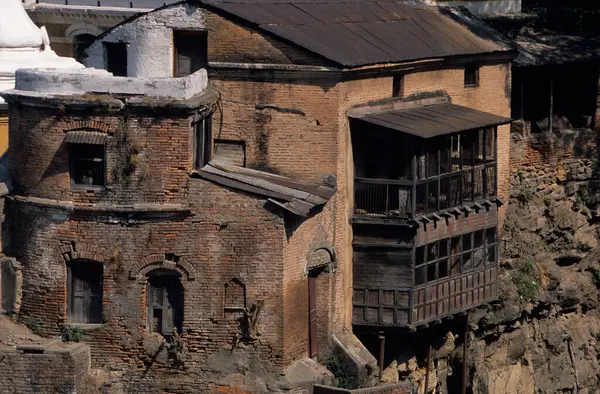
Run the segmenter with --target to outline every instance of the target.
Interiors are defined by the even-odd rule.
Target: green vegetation
[[[344,389],[352,389],[356,388],[357,384],[356,379],[347,369],[342,362],[337,356],[333,355],[322,363],[325,366],[333,373],[337,380],[337,387]]]
[[[62,330],[62,338],[64,342],[78,342],[83,339],[84,335],[85,337],[85,332],[81,328],[68,326],[63,326]]]
[[[533,264],[532,260],[530,259],[510,273],[513,282],[517,287],[517,292],[519,296],[523,301],[527,302],[531,301],[536,294],[539,288],[539,284],[534,273]]]

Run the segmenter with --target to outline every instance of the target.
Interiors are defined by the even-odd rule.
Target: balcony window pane
[[[469,172],[465,173],[462,174],[462,202],[464,203],[473,201],[473,174],[470,170]]]
[[[485,253],[486,255],[485,249],[481,248],[479,249],[475,249],[473,253],[473,256],[474,266],[476,268],[482,267],[485,260]]]
[[[460,171],[460,135],[458,134],[451,137],[451,166],[452,164],[451,171],[453,172]]]
[[[427,153],[427,176],[430,177],[435,176],[439,174],[439,170],[438,165],[439,165],[438,158],[438,152],[435,150],[432,152]]]
[[[484,130],[482,129],[478,131],[477,131],[474,136],[475,137],[474,156],[474,164],[476,165],[480,165],[485,164],[484,159]]]
[[[488,245],[493,244],[496,242],[496,228],[488,228],[490,229],[486,229],[486,242]]]
[[[429,182],[427,203],[428,205],[428,211],[429,213],[434,212],[438,210],[438,197],[439,199],[438,190],[438,180]]]
[[[440,191],[439,195],[440,205],[440,209],[445,209],[451,207],[450,203],[452,202],[451,195],[451,178],[444,178],[440,180]]]
[[[448,259],[444,259],[438,262],[438,270],[439,278],[443,278],[448,276],[449,272],[448,271],[449,260]]]
[[[480,231],[476,231],[474,234],[474,248],[478,248],[482,247],[483,243],[483,232],[482,230]]]
[[[461,252],[460,236],[456,236],[458,237],[453,237],[451,240],[451,252],[453,255],[456,254],[460,254]]]
[[[415,214],[418,215],[424,214],[427,201],[426,190],[426,184],[419,184],[416,188],[416,201]]]
[[[418,266],[419,266],[425,263],[424,257],[425,247],[423,246],[416,248],[416,254],[415,265]]]
[[[420,266],[422,267],[417,267],[415,270],[415,284],[417,285],[421,285],[425,283],[426,281],[426,266]]]
[[[494,265],[496,262],[496,247],[494,246],[492,246],[487,248],[487,261],[488,265]]]
[[[450,267],[451,275],[454,276],[460,274],[461,270],[460,264],[461,260],[461,256],[459,255],[455,256],[454,255],[451,259],[451,269]]]
[[[434,243],[428,244],[427,247],[427,252],[426,261],[429,262],[430,262],[436,259],[437,257],[437,244],[435,241]]]
[[[450,137],[446,137],[443,141],[440,147],[440,173],[443,174],[447,173],[451,171],[451,142]]]
[[[425,179],[426,175],[425,170],[425,155],[423,154],[416,157],[417,165],[417,179]]]
[[[461,183],[462,179],[461,175],[451,176],[450,180],[451,184],[450,185],[450,191],[449,195],[450,199],[449,203],[449,207],[453,207],[457,206],[461,204]]]
[[[434,263],[433,264],[429,264],[427,267],[427,280],[428,282],[433,281],[437,279],[436,266],[438,264]]]
[[[485,169],[481,168],[480,169],[476,169],[474,173],[474,182],[473,186],[474,192],[474,196],[475,200],[482,199],[484,195],[484,191],[483,178],[485,174]]]
[[[496,181],[495,174],[496,170],[495,166],[490,166],[492,167],[488,167],[485,169],[486,183],[486,196],[495,196],[496,194]]]
[[[495,160],[495,132],[494,128],[489,128],[485,130],[485,151],[486,161],[490,162]]]
[[[469,234],[464,234],[462,237],[462,241],[463,251],[467,251],[472,249],[472,238],[471,240],[472,233],[467,233]]]
[[[444,257],[448,256],[448,239],[444,239],[444,240],[439,241],[439,257]]]
[[[471,132],[461,134],[461,138],[462,160],[463,170],[473,166],[475,154],[474,150],[475,146],[475,135]]]
[[[472,252],[462,253],[462,267],[463,267],[462,271],[463,273],[469,271],[473,268],[473,256]]]

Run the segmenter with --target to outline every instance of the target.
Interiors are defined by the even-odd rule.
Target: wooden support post
[[[426,372],[424,394],[427,394],[428,392],[429,380],[430,369],[431,359],[431,351],[432,349],[430,344],[428,347],[427,357]]]
[[[467,352],[468,340],[469,320],[469,316],[470,315],[466,314],[465,319],[464,335],[463,348],[463,354],[462,377],[462,381],[461,394],[466,394],[467,382]]]
[[[379,343],[380,347],[379,358],[379,367],[380,371],[379,372],[379,376],[380,382],[381,382],[383,378],[384,362],[385,342],[385,336],[383,331],[379,332]]]

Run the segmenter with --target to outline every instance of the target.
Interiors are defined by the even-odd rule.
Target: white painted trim
[[[103,33],[103,30],[94,25],[90,23],[85,22],[81,22],[72,25],[66,29],[65,33],[65,37],[68,38],[73,39],[75,36],[83,34],[89,34],[97,36]]]

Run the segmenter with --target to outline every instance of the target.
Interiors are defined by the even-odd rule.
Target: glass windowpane
[[[479,230],[481,231],[476,231],[474,234],[474,248],[479,248],[483,246],[483,230]]]
[[[471,249],[472,249],[472,238],[471,240],[472,233],[467,233],[469,234],[464,234],[462,237],[462,241],[463,251],[467,251]]]
[[[444,239],[444,240],[439,241],[439,257],[444,257],[448,256],[448,239]]]
[[[420,266],[420,265],[424,264],[424,255],[425,247],[423,246],[416,248],[416,258],[415,262],[416,266]]]
[[[429,264],[427,267],[427,280],[428,282],[433,281],[437,279],[436,268],[437,263],[432,263],[434,264]]]
[[[426,266],[420,266],[422,267],[417,267],[415,271],[415,284],[417,285],[421,285],[425,283],[426,281]]]
[[[490,228],[485,230],[486,232],[486,243],[489,244],[487,245],[496,243],[496,228]]]
[[[428,193],[428,212],[434,212],[438,210],[437,206],[438,202],[438,180],[429,182]]]
[[[439,278],[444,278],[448,276],[449,272],[448,271],[448,267],[449,261],[448,259],[444,259],[440,261],[439,260],[438,267]]]
[[[429,262],[435,260],[437,257],[437,243],[432,243],[427,245],[427,259],[426,257],[427,262]]]

